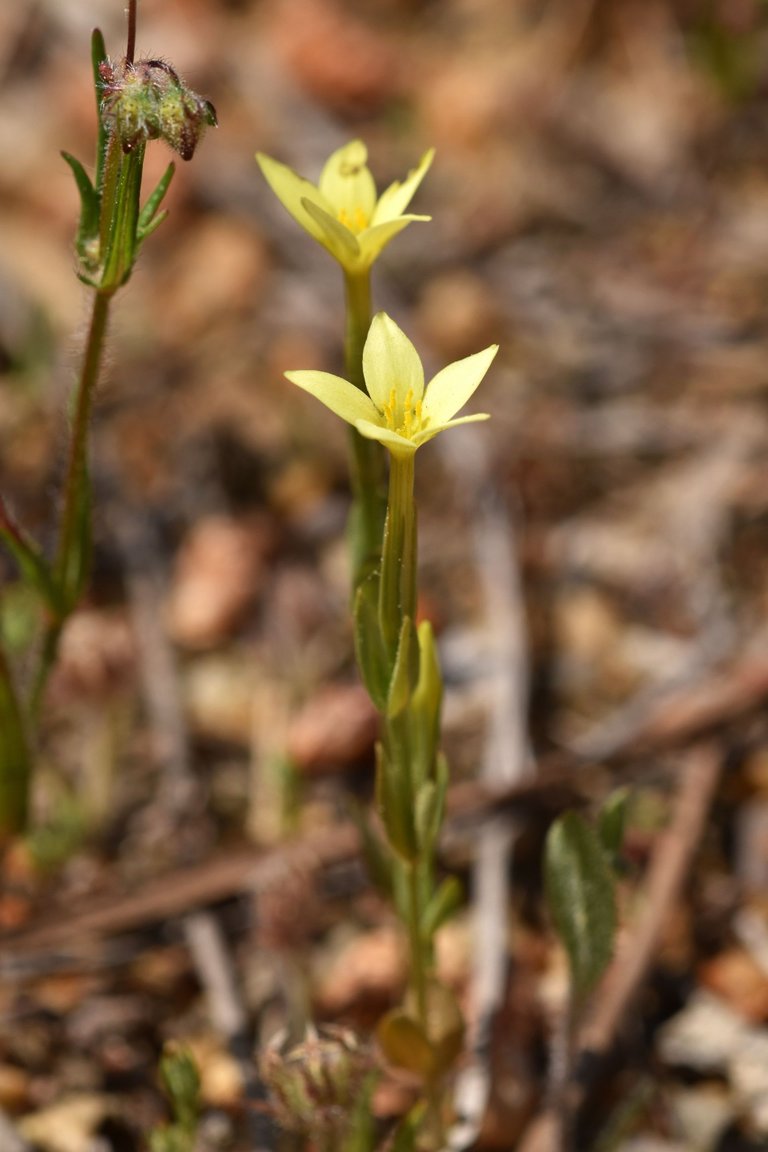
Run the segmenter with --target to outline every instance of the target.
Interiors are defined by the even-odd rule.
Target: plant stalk
[[[65,594],[63,612],[49,616],[44,635],[30,702],[30,715],[34,726],[38,718],[47,680],[56,657],[62,628],[84,582],[88,563],[89,540],[83,538],[84,517],[89,515],[90,494],[88,490],[88,433],[94,395],[100,372],[108,321],[111,294],[95,291],[91,317],[75,398],[59,540],[55,564],[59,584]]]
[[[349,530],[352,559],[352,576],[353,590],[378,567],[386,503],[386,489],[384,451],[378,443],[364,438],[353,428],[349,429],[349,448],[351,483],[353,502]],[[347,377],[360,390],[365,391],[362,363],[363,350],[371,319],[371,287],[370,270],[355,275],[345,272],[346,327],[345,334],[345,369]]]

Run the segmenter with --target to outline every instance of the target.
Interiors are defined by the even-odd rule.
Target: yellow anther
[[[345,208],[339,209],[338,214],[339,222],[346,227],[356,235],[364,231],[368,224],[368,217],[361,207],[357,206],[350,212]]]

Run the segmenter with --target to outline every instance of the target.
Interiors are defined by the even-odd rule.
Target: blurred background
[[[39,851],[61,867],[58,884],[85,901],[109,878],[140,886],[168,866],[204,861],[207,851],[245,840],[268,844],[286,830],[286,779],[303,789],[302,810],[292,809],[292,829],[331,821],[338,807],[338,780],[364,795],[369,783],[375,718],[354,679],[343,530],[348,503],[344,434],[338,420],[286,383],[281,373],[294,367],[341,371],[342,285],[337,266],[294,224],[266,187],[253,158],[258,149],[315,178],[329,153],[349,139],[364,138],[380,189],[413,167],[431,145],[437,156],[412,209],[434,217],[411,226],[386,249],[374,275],[374,307],[388,310],[418,346],[430,371],[496,341],[502,348],[474,406],[492,413],[492,421],[454,433],[418,455],[424,612],[437,621],[447,674],[446,743],[457,776],[474,777],[486,746],[491,702],[501,682],[502,749],[511,778],[555,752],[594,766],[641,734],[659,701],[678,699],[768,651],[768,26],[765,5],[748,0],[140,0],[138,54],[163,57],[216,106],[220,126],[205,137],[191,163],[177,163],[168,216],[117,299],[95,423],[96,558],[90,595],[66,631],[61,662],[50,689],[38,807]],[[92,164],[95,112],[88,50],[92,26],[102,27],[111,56],[120,57],[126,32],[121,0],[15,0],[0,7],[0,487],[27,527],[49,545],[63,466],[66,406],[83,335],[88,294],[74,276],[77,200],[62,149]],[[751,819],[763,830],[768,785],[768,730],[759,716],[726,733],[723,747],[739,763],[711,863],[713,886],[737,882],[758,893],[768,870],[745,830]],[[144,1006],[111,1073],[38,1066],[6,1036],[0,1105],[36,1112],[81,1072],[89,1089],[148,1067],[160,1041]],[[1,552],[2,626],[22,662],[35,612],[8,556]],[[194,1001],[188,968],[167,940],[151,954],[175,957],[155,979],[177,1015]],[[68,1013],[82,1002],[77,981],[49,1008],[42,1052],[66,1042]],[[372,991],[312,986],[320,1011],[332,1016]],[[702,937],[682,923],[674,971],[692,971]],[[19,927],[35,901],[0,904],[6,927]],[[148,147],[147,188],[170,159],[161,143]],[[665,756],[643,762],[644,781],[663,773]],[[763,970],[758,1024],[768,1018],[768,978]]]

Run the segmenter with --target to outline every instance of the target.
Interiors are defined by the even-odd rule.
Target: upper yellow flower
[[[363,142],[356,139],[333,153],[324,166],[317,187],[291,169],[268,156],[258,152],[256,158],[266,179],[280,201],[301,226],[333,255],[347,272],[354,274],[367,270],[388,242],[412,221],[428,221],[430,217],[404,213],[432,161],[434,150],[426,152],[418,165],[403,182],[394,182],[378,198],[373,177],[367,165],[367,149]]]
[[[385,313],[378,313],[373,319],[363,352],[363,371],[367,394],[345,379],[322,371],[293,371],[285,373],[288,379],[313,395],[367,438],[380,441],[393,455],[407,456],[447,427],[490,418],[485,412],[454,419],[456,413],[472,396],[488,369],[498,349],[496,345],[445,367],[425,387],[422,363],[412,343],[395,323]]]

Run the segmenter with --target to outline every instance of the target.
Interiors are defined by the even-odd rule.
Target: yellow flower
[[[403,182],[394,182],[378,198],[373,177],[367,165],[367,150],[362,141],[354,140],[333,153],[324,166],[317,186],[295,173],[292,169],[261,153],[256,158],[266,179],[280,201],[301,226],[333,255],[348,273],[355,274],[367,270],[388,242],[412,221],[428,221],[430,217],[404,213],[431,163],[434,150],[426,152],[418,165]]]
[[[394,456],[407,456],[444,429],[457,425],[487,419],[489,414],[481,413],[454,419],[455,415],[472,396],[486,373],[498,349],[497,344],[445,367],[425,386],[422,363],[412,343],[390,317],[380,312],[373,319],[363,352],[363,371],[367,392],[363,392],[345,379],[322,371],[293,371],[285,373],[288,379],[318,399],[367,438],[380,441]]]

